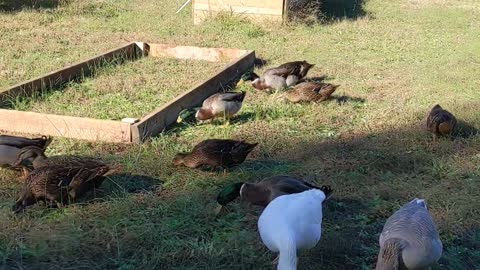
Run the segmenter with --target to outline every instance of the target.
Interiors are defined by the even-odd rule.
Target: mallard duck
[[[29,173],[27,169],[31,169],[31,160],[26,159],[21,163],[15,164],[19,153],[23,148],[32,146],[37,147],[40,149],[46,149],[50,143],[52,139],[44,136],[37,138],[32,138],[32,139],[14,136],[0,135],[0,167],[10,168],[15,169],[23,168],[25,176]]]
[[[439,237],[439,234],[426,206],[425,200],[416,198],[399,209],[387,220],[379,239],[380,249],[376,266],[376,270],[389,270],[394,269],[411,270],[428,269],[440,259],[442,252],[442,243]]]
[[[446,110],[445,110],[438,104],[432,108],[427,117],[426,124],[427,129],[433,134],[434,139],[440,136],[450,136],[455,128],[457,123],[455,116]]]
[[[196,108],[188,109],[184,109],[179,112],[176,123],[178,123],[188,122],[192,119],[194,119],[196,112],[202,107],[194,107]]]
[[[330,190],[324,191],[317,189],[311,189],[304,192],[280,196],[270,202],[260,216],[258,222],[258,229],[262,240],[266,247],[272,251],[279,253],[277,269],[282,270],[292,270],[297,269],[297,250],[313,248],[318,242],[321,236],[322,210],[322,202],[325,200],[327,192],[333,192]]]
[[[324,191],[328,190],[328,187],[324,186],[320,188],[315,186],[300,179],[288,176],[275,176],[266,178],[256,183],[234,183],[227,186],[218,194],[217,201],[220,205],[224,206],[235,199],[240,196],[243,199],[254,205],[267,206],[271,201],[279,196],[288,194],[299,193],[311,189],[316,188]]]
[[[241,85],[246,81],[251,80],[253,87],[259,90],[272,89],[281,89],[292,86],[305,77],[310,69],[315,65],[311,64],[305,61],[295,61],[283,64],[277,67],[268,69],[264,72],[263,77],[259,76],[253,72],[248,72],[243,75],[241,79],[237,85]]]
[[[284,94],[285,98],[294,103],[303,102],[317,102],[315,103],[321,102],[329,98],[332,93],[340,86],[338,85],[333,85],[328,83],[314,82],[304,82],[295,86],[293,90]]]
[[[17,160],[15,161],[14,165],[20,164],[27,160],[31,160],[34,169],[41,168],[41,167],[57,165],[67,167],[86,167],[93,168],[107,165],[102,161],[96,158],[81,156],[63,156],[63,155],[48,157],[45,155],[44,150],[35,146],[23,147],[18,154]]]
[[[190,153],[178,153],[173,160],[173,164],[176,166],[183,165],[190,168],[197,168],[203,165],[208,165],[214,168],[219,167],[228,168],[243,163],[247,156],[255,147],[257,143],[252,144],[241,141],[217,139],[208,139],[210,140],[205,140],[197,144]]]
[[[51,206],[60,206],[76,200],[87,192],[100,186],[105,177],[118,171],[121,167],[111,167],[107,165],[97,166],[86,166],[76,167],[68,167],[56,165],[42,167],[34,170],[27,176],[22,190],[18,196],[15,204],[11,209],[17,213],[22,211],[27,207],[34,204],[38,201],[44,201]]]
[[[241,109],[243,101],[245,97],[246,92],[227,92],[223,93],[218,93],[211,96],[204,100],[201,108],[196,112],[195,116],[197,120],[205,120],[212,119],[216,117],[224,117],[230,119],[234,115]]]

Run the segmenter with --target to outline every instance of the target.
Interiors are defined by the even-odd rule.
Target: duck
[[[310,249],[316,246],[321,237],[322,211],[323,202],[332,191],[329,187],[327,190],[323,191],[319,189],[312,189],[297,193],[280,196],[271,201],[263,211],[258,220],[258,229],[262,242],[270,251],[279,253],[278,259],[277,270],[293,270],[297,269],[298,258],[297,257],[297,250],[306,249]]]
[[[288,194],[299,193],[307,190],[314,189],[327,190],[327,186],[323,186],[320,188],[295,177],[287,176],[274,176],[272,177],[265,178],[256,183],[245,183],[241,182],[230,184],[221,190],[217,197],[217,203],[222,206],[226,206],[230,202],[240,197],[253,205],[265,207],[273,200],[279,196]]]
[[[294,103],[305,102],[311,102],[318,103],[323,101],[329,98],[334,91],[341,85],[335,85],[327,83],[317,82],[304,82],[295,86],[293,90],[285,93],[281,96]]]
[[[225,117],[227,120],[240,111],[246,92],[227,92],[223,93],[217,93],[211,96],[204,100],[201,108],[196,112],[195,117],[198,120],[204,121],[218,117]]]
[[[195,116],[196,112],[202,107],[196,107],[189,109],[190,108],[184,109],[182,109],[179,113],[176,122],[180,124],[181,123],[189,123],[193,121],[194,118],[195,120]]]
[[[277,67],[268,69],[263,73],[263,77],[258,76],[255,72],[248,72],[243,75],[240,80],[237,84],[237,86],[242,85],[246,81],[252,81],[252,86],[259,90],[264,90],[273,89],[278,90],[286,88],[295,85],[297,82],[305,77],[310,69],[316,65],[311,64],[304,60],[305,61],[296,61],[285,63]]]
[[[102,161],[98,159],[90,157],[80,156],[62,155],[47,157],[44,152],[44,149],[34,146],[29,146],[21,149],[18,154],[15,162],[14,163],[15,166],[21,164],[26,160],[31,160],[32,165],[34,169],[35,169],[47,166],[58,165],[66,167],[88,167],[92,168],[100,166],[105,166],[106,164]]]
[[[451,136],[457,124],[457,120],[453,114],[448,111],[444,109],[438,104],[436,104],[427,115],[426,126],[427,130],[431,132],[433,136],[434,140],[438,137],[443,136]]]
[[[45,201],[49,207],[60,207],[71,202],[74,202],[89,191],[99,187],[108,175],[115,173],[122,168],[118,166],[100,165],[88,166],[86,163],[86,166],[66,167],[67,166],[54,165],[41,167],[30,172],[26,179],[22,189],[17,196],[16,201],[12,208],[15,213],[23,212],[27,207],[33,205],[39,201]]]
[[[32,169],[31,160],[25,159],[22,163],[16,164],[17,157],[21,150],[27,147],[36,147],[40,149],[46,149],[51,142],[52,138],[44,136],[35,138],[29,138],[14,136],[4,135],[0,135],[0,167],[4,168],[8,168],[17,170],[19,169],[23,169],[24,176],[28,175],[28,171]]]
[[[391,216],[387,219],[379,239],[380,250],[375,270],[413,270],[428,269],[440,259],[443,247],[435,224],[428,210],[426,203],[424,199],[416,198],[404,205]]]
[[[210,166],[214,168],[221,167],[225,169],[231,167],[238,165],[244,162],[249,153],[257,146],[257,143],[249,143],[242,141],[223,139],[208,139],[197,144],[190,153],[179,153],[174,157],[173,162],[174,166],[178,166],[183,165],[190,168],[197,168],[206,165]]]

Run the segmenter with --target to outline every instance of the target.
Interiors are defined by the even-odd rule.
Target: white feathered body
[[[325,199],[325,195],[321,190],[313,189],[299,193],[280,196],[269,203],[261,215],[258,222],[258,227],[261,238],[263,242],[271,251],[280,253],[278,270],[289,270],[296,269],[297,260],[296,253],[297,249],[309,249],[314,247],[320,239],[321,235],[322,209],[322,203]]]

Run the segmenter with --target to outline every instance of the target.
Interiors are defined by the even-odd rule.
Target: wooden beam
[[[252,67],[254,65],[255,55],[255,51],[248,51],[227,66],[213,77],[200,84],[153,112],[141,119],[141,121],[132,125],[132,142],[142,142],[149,138],[149,137],[157,135],[163,131],[170,125],[175,122],[180,111],[186,108],[189,108],[200,105],[204,99],[224,88],[230,83]]]
[[[73,80],[78,79],[82,76],[90,74],[95,69],[111,60],[119,59],[132,60],[143,56],[143,52],[141,47],[142,43],[137,43],[133,42],[88,59],[52,72],[42,76],[15,85],[5,90],[0,90],[0,108],[7,105],[8,100],[23,96],[31,96],[37,91],[50,88],[58,87],[67,82]]]
[[[0,109],[0,131],[4,131],[16,133],[35,134],[66,137],[93,141],[122,142],[131,142],[131,124],[118,121],[94,119],[57,115]]]
[[[172,57],[180,59],[199,60],[203,60],[213,62],[230,62],[238,58],[247,52],[246,50],[231,49],[225,48],[209,48],[190,46],[182,46],[163,44],[149,44],[145,43],[145,54],[149,56],[156,57]]]

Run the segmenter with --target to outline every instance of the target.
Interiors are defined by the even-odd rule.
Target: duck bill
[[[178,117],[176,121],[178,123],[182,123],[183,121],[182,117]]]
[[[245,81],[242,79],[240,79],[238,83],[236,85],[237,87],[243,85],[244,85]]]
[[[220,215],[224,208],[224,206],[223,206],[219,204],[218,204],[215,210],[215,216],[216,216]]]

